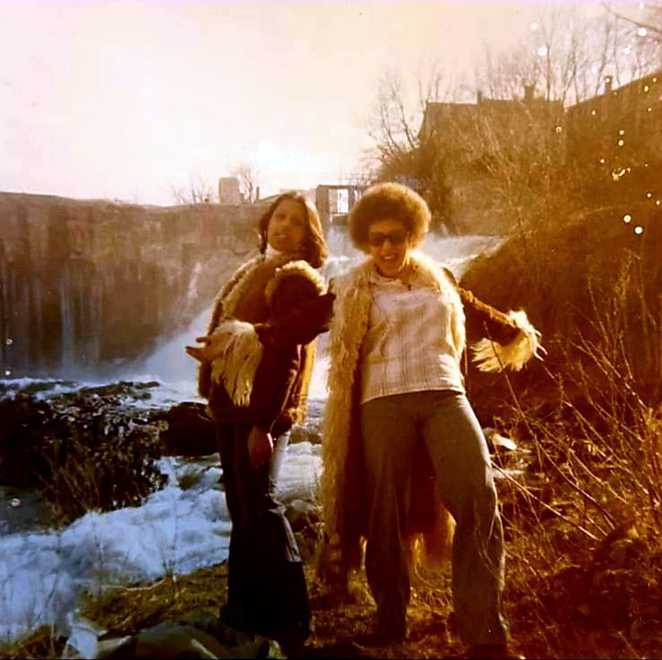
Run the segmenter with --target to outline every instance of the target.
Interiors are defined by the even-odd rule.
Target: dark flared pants
[[[217,425],[218,440],[226,500],[232,523],[229,553],[228,599],[223,618],[233,627],[274,637],[282,633],[308,635],[310,623],[310,611],[303,567],[294,535],[285,514],[285,506],[275,498],[275,484],[288,442],[287,433],[277,439],[271,461],[257,469],[250,465],[247,441],[251,426],[236,424],[232,425]]]
[[[417,443],[423,442],[431,459],[443,501],[456,521],[452,560],[454,604],[461,638],[467,644],[496,644],[505,642],[507,633],[501,610],[504,570],[503,534],[488,449],[479,423],[466,397],[452,391],[425,391],[388,396],[372,400],[361,406],[361,421],[370,515],[366,554],[366,568],[369,584],[378,607],[378,614],[387,626],[403,625],[410,594],[410,586],[405,522],[409,514],[413,457]]]

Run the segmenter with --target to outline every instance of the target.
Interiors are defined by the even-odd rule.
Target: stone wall
[[[260,206],[225,206],[209,204],[191,206],[163,207],[117,204],[105,201],[82,201],[49,196],[0,192],[0,376],[71,375],[95,371],[101,366],[135,359],[154,345],[155,341],[189,321],[208,304],[228,274],[255,249]]]

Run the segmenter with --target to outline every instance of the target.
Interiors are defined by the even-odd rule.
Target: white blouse
[[[408,286],[398,279],[383,278],[375,269],[369,278],[373,297],[368,330],[361,349],[362,375],[362,403],[380,397],[403,393],[428,390],[449,390],[464,392],[464,383],[460,365],[461,357],[453,347],[449,309],[443,294],[423,285],[414,272]]]

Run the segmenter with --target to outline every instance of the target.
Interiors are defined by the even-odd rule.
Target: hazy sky
[[[213,184],[240,162],[249,161],[259,169],[263,192],[330,182],[356,170],[360,152],[370,144],[366,126],[381,74],[390,69],[411,73],[436,60],[453,76],[471,81],[472,64],[482,56],[485,44],[497,50],[521,39],[540,10],[536,3],[352,1],[193,2],[157,0],[134,2],[0,0],[0,190],[55,194],[76,197],[102,197],[149,203],[171,203],[171,186],[186,186],[190,179],[202,178]]]

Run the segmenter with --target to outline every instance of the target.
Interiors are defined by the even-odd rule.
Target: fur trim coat
[[[209,406],[216,421],[222,423],[251,423],[278,436],[305,417],[305,406],[314,357],[316,335],[328,328],[334,295],[327,293],[323,278],[306,262],[281,255],[270,257],[259,255],[237,270],[217,296],[207,334],[212,337],[214,360],[200,364],[198,376],[199,395],[209,399]]]
[[[321,499],[327,535],[331,545],[339,551],[342,564],[347,568],[358,567],[360,560],[360,538],[366,535],[367,523],[360,489],[364,481],[361,465],[361,445],[358,409],[360,398],[360,351],[368,328],[372,298],[369,281],[373,261],[368,259],[347,274],[333,281],[333,289],[336,297],[329,341],[330,364],[328,378],[329,399],[326,406],[323,431],[323,471],[321,485]],[[540,349],[539,334],[527,321],[524,312],[517,312],[517,316],[507,315],[479,301],[469,292],[460,288],[451,273],[421,253],[413,252],[412,259],[414,266],[428,286],[436,290],[450,308],[453,350],[459,359],[465,348],[465,332],[471,337],[485,337],[485,343],[479,343],[474,358],[482,370],[498,370],[507,365],[517,369]],[[415,458],[413,468],[418,474],[411,484],[418,484],[412,493],[412,514],[406,525],[412,537],[422,534],[426,549],[435,548],[439,555],[447,552],[446,542],[438,534],[448,535],[448,526],[438,522],[441,515],[448,515],[438,497],[431,465],[424,451]]]

